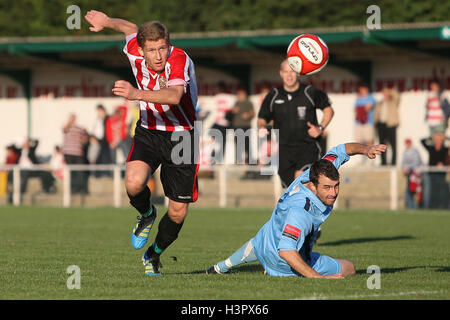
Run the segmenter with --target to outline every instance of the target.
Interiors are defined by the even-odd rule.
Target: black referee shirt
[[[266,96],[262,104],[257,117],[264,119],[268,122],[274,119],[274,128],[279,130],[279,143],[283,145],[297,145],[314,141],[314,138],[308,135],[308,127],[307,122],[318,126],[316,113],[316,109],[323,109],[332,105],[326,93],[310,85],[301,83],[299,89],[293,92],[286,92],[282,86],[270,91]]]

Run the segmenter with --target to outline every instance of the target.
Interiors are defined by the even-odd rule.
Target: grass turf
[[[272,209],[203,209],[192,207],[178,239],[162,256],[163,277],[149,277],[144,275],[144,268],[140,260],[144,249],[137,251],[130,246],[130,234],[136,219],[134,209],[70,209],[35,207],[0,207],[0,299],[172,299],[176,300],[221,299],[229,300],[254,299],[286,300],[291,299],[449,299],[450,267],[449,242],[450,213],[442,211],[412,211],[336,210],[323,226],[323,233],[314,250],[327,255],[351,260],[356,264],[357,274],[342,280],[309,279],[297,277],[280,278],[264,275],[262,267],[257,263],[243,265],[226,275],[205,275],[205,269],[230,255],[257,232],[270,216]],[[381,268],[381,289],[368,290],[367,285],[367,267],[374,264]],[[81,271],[81,289],[69,290],[65,284],[70,275],[65,272],[70,265],[78,265]],[[149,245],[156,236],[156,223],[150,237]],[[160,207],[158,223],[164,209]]]

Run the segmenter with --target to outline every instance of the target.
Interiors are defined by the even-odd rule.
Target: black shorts
[[[198,184],[197,175],[199,166],[197,157],[194,152],[199,149],[194,147],[195,143],[194,138],[194,130],[183,132],[191,141],[183,141],[184,138],[174,141],[171,140],[172,132],[144,129],[138,121],[136,128],[132,146],[126,162],[138,160],[146,162],[150,166],[152,175],[161,164],[161,171],[160,176],[165,195],[170,199],[179,202],[187,203],[196,201],[198,197]],[[174,152],[175,157],[172,157],[172,150],[176,147]]]
[[[316,161],[320,159],[320,151],[321,149],[319,143],[315,141],[294,146],[282,145],[279,146],[279,162],[278,173],[282,181],[284,187],[288,186],[293,182],[296,171],[300,170],[304,171],[310,168],[312,164]]]

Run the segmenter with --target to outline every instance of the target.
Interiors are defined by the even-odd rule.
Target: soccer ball
[[[318,36],[311,34],[302,34],[293,39],[287,49],[287,58],[289,66],[297,73],[303,75],[311,75],[318,72],[324,68],[328,61],[329,56],[328,52],[328,48],[325,42]]]

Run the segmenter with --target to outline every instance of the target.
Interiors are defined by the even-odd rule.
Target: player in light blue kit
[[[312,251],[313,246],[320,226],[330,215],[339,192],[339,167],[347,161],[351,156],[360,154],[372,159],[386,151],[386,145],[375,145],[369,146],[357,143],[349,143],[339,145],[331,150],[320,160],[314,163],[311,168],[294,180],[278,201],[270,219],[259,231],[256,236],[244,244],[241,248],[228,258],[207,269],[207,274],[220,274],[228,272],[231,268],[241,264],[259,260],[268,275],[275,276],[302,276],[310,278],[342,278],[355,273],[355,267],[351,261],[332,258]]]

